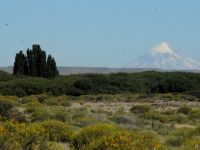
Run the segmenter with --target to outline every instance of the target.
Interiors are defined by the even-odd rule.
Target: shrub
[[[167,122],[169,120],[168,116],[164,115],[165,114],[161,114],[158,112],[147,112],[149,113],[144,113],[144,114],[140,116],[143,118],[153,120],[157,120],[163,123]]]
[[[70,135],[71,137],[72,132],[69,126],[65,124],[62,122],[54,120],[47,120],[49,121],[45,121],[41,123],[41,125],[45,130],[45,132],[48,136],[50,141],[59,142],[64,142],[69,141]]]
[[[79,80],[74,83],[74,86],[80,89],[85,90],[90,90],[94,88],[95,87],[94,84],[91,79],[87,78],[82,78],[84,79]]]
[[[82,118],[77,118],[73,121],[73,125],[79,127],[84,127],[89,125],[93,125],[99,123],[100,121],[92,117],[80,117]]]
[[[120,124],[132,124],[133,122],[133,121],[130,117],[126,116],[118,115],[119,116],[114,116],[112,119],[115,123]]]
[[[197,120],[200,119],[200,109],[195,109],[197,110],[193,110],[189,115],[189,118],[193,120]]]
[[[11,121],[8,121],[3,124],[4,128],[3,134],[0,133],[0,145],[1,149],[11,150],[12,149],[17,149],[15,150],[22,149],[35,149],[42,144],[44,144],[45,140],[44,133],[44,129],[38,124],[31,124],[31,125],[23,123],[19,123]]]
[[[188,140],[180,147],[180,150],[186,150],[184,149],[191,150],[198,150],[200,146],[200,138],[192,138]]]
[[[43,104],[46,104],[51,106],[58,105],[59,105],[59,103],[56,99],[55,97],[50,97],[52,98],[45,99],[43,102]]]
[[[69,145],[65,143],[59,143],[53,142],[49,142],[46,148],[42,150],[71,150],[69,147]],[[41,150],[40,148],[39,150]]]
[[[14,94],[15,96],[22,97],[26,96],[27,94],[24,89],[20,88],[17,88],[13,91],[15,91]]]
[[[197,126],[195,130],[194,129],[193,134],[197,136],[200,135],[200,126]]]
[[[163,110],[162,114],[167,115],[172,115],[176,114],[176,110],[170,109],[168,109],[164,111]]]
[[[187,116],[183,114],[177,114],[173,116],[170,118],[170,121],[173,121],[179,123],[187,123],[188,121],[188,116]]]
[[[166,141],[167,145],[175,147],[178,147],[182,145],[182,144],[188,139],[182,136],[169,136]]]
[[[167,138],[166,143],[171,146],[177,147],[180,146],[189,139],[191,139],[194,134],[195,130],[190,128],[179,128],[181,129],[177,129],[170,133],[172,134]]]
[[[13,101],[9,100],[0,100],[0,114],[4,117],[9,117],[9,113],[10,111],[17,103]]]
[[[55,114],[53,118],[56,120],[59,120],[60,121],[69,123],[70,122],[72,118],[72,113],[71,115],[68,111],[67,113],[66,111],[61,109],[61,110],[55,112]]]
[[[179,113],[181,113],[187,115],[190,113],[191,113],[192,109],[188,106],[186,106],[186,105],[181,107],[176,111]]]
[[[48,105],[52,105],[53,107],[53,105],[62,106],[69,107],[73,104],[64,96],[60,96],[56,97],[51,97],[44,100],[43,103]]]
[[[90,144],[93,140],[97,140],[105,136],[108,136],[115,133],[117,131],[115,127],[111,125],[105,124],[98,124],[96,125],[88,126],[81,129],[73,135],[71,141],[71,145],[76,149],[81,149],[86,146]]]
[[[147,150],[151,150],[155,148],[159,148],[159,141],[156,136],[152,133],[141,133],[126,131],[119,131],[114,134],[107,136],[105,136],[98,140],[94,140],[84,149],[101,150],[129,150],[138,149],[143,150],[143,149]]]
[[[148,105],[138,105],[134,106],[129,110],[133,113],[138,114],[142,114],[150,111],[151,109],[152,108]]]
[[[102,138],[103,139],[96,140],[94,140],[84,149],[104,150],[127,150],[136,149],[136,148],[133,141],[134,141],[134,139],[130,133],[126,132],[117,132],[116,134],[107,136]]]
[[[18,107],[14,107],[9,113],[9,119],[14,119],[15,121],[22,122],[30,122],[30,120],[29,116],[22,111],[19,110],[22,108]]]
[[[32,116],[32,121],[44,121],[49,119],[53,116],[52,115],[49,111],[44,109],[44,110],[39,111],[38,109]]]

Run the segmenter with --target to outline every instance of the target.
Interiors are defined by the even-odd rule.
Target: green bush
[[[189,117],[192,121],[193,120],[197,121],[200,120],[200,109],[195,109],[197,110],[193,110],[189,115]]]
[[[74,86],[80,89],[85,90],[90,90],[94,88],[94,84],[91,79],[87,78],[82,78],[84,79],[79,80],[74,83]]]
[[[32,121],[35,121],[33,122],[38,121],[44,121],[52,118],[53,114],[51,114],[48,110],[44,110],[40,111],[37,110],[32,116]]]
[[[170,117],[170,121],[171,121],[179,123],[187,123],[189,119],[187,115],[181,114],[178,114],[174,115]]]
[[[51,110],[47,107],[43,105],[42,105],[38,102],[32,102],[34,103],[29,103],[27,108],[25,112],[29,114],[30,116],[31,114],[31,119],[33,122],[36,121],[42,121],[47,120],[52,118],[54,114],[52,114]]]
[[[162,114],[158,112],[154,112],[156,111],[152,112],[154,111],[150,112],[147,112],[142,115],[141,114],[141,118],[152,120],[157,120],[163,123],[167,122],[169,119],[167,115]]]
[[[172,130],[171,135],[167,137],[166,142],[169,146],[179,147],[180,146],[186,142],[188,140],[192,138],[195,134],[194,135],[195,130],[191,128],[179,128],[181,129]]]
[[[187,115],[190,113],[191,113],[192,109],[188,106],[185,105],[181,107],[176,111],[179,113],[181,113]]]
[[[69,102],[69,99],[67,97],[63,96],[60,96],[56,97],[52,97],[45,99],[42,103],[49,105],[53,105],[51,106],[55,105],[60,106],[70,107],[72,104],[70,100]]]
[[[137,114],[141,114],[145,113],[150,112],[151,108],[149,105],[135,105],[137,106],[133,106],[130,110],[132,113]]]
[[[54,112],[55,116],[54,114],[53,119],[64,122],[70,123],[72,119],[72,114],[68,112],[66,112],[66,110],[61,109],[59,110]]]
[[[0,81],[8,81],[13,79],[13,76],[1,70],[0,71]]]
[[[166,141],[167,145],[175,147],[178,147],[182,145],[182,144],[188,139],[182,136],[169,136]]]
[[[118,124],[133,124],[133,122],[134,122],[132,118],[127,116],[121,115],[116,115],[118,116],[114,116],[112,119],[112,121],[113,121]]]
[[[176,114],[176,110],[170,109],[168,109],[162,112],[162,114],[166,115],[171,115],[169,116],[174,115]]]
[[[193,132],[193,134],[197,136],[200,135],[200,125],[196,127],[196,128]]]
[[[0,100],[0,114],[4,117],[9,117],[9,113],[10,111],[17,103],[13,101],[9,100]]]

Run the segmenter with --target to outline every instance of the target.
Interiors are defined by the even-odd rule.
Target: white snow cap
[[[166,42],[162,42],[162,43],[153,48],[152,47],[150,51],[152,52],[150,53],[164,53],[173,54],[174,52],[170,47],[168,43]]]

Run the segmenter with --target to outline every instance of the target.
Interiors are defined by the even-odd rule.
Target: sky
[[[15,54],[20,50],[26,51],[27,48],[31,48],[33,44],[40,44],[41,48],[49,54],[52,54],[55,58],[58,66],[102,67],[121,67],[129,63],[153,47],[164,41],[170,44],[173,49],[184,55],[200,61],[200,0],[56,0],[1,0],[0,7],[0,66],[9,66],[13,65]]]

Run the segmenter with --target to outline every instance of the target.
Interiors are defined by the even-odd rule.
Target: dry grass
[[[188,128],[195,129],[196,127],[196,126],[188,124],[176,124],[173,126],[177,129],[184,128]]]
[[[132,106],[139,105],[149,105],[153,107],[158,111],[164,111],[170,109],[176,109],[184,105],[186,105],[193,108],[200,108],[200,103],[198,102],[194,102],[182,101],[184,102],[176,101],[167,101],[157,100],[152,103],[150,100],[150,102],[144,101],[146,102],[140,101],[142,102],[136,101],[138,102],[80,102],[73,102],[71,107],[69,107],[73,109],[77,109],[81,108],[86,107],[89,109],[104,111],[109,112],[115,112],[122,108],[123,108],[125,112],[129,112]]]

